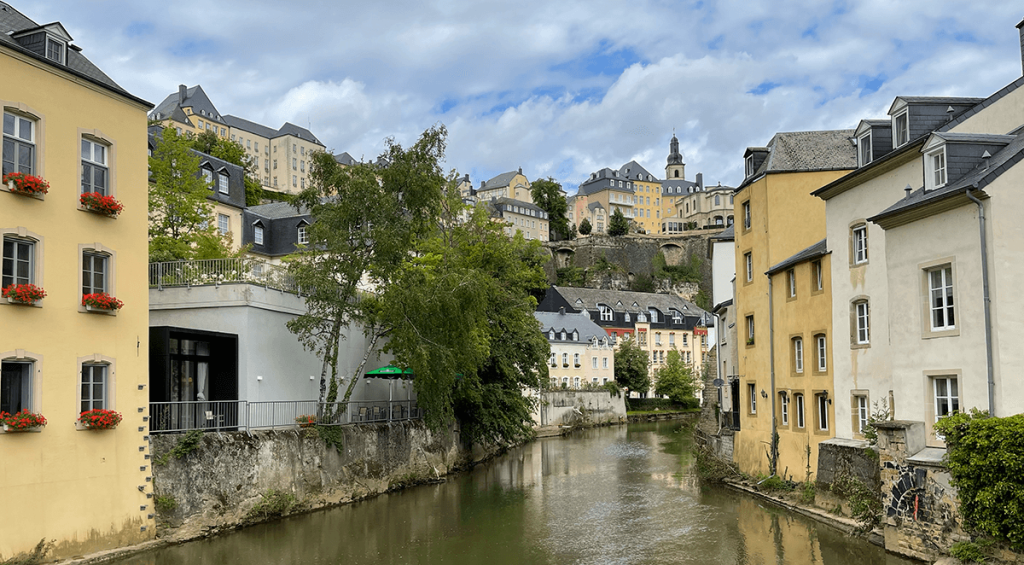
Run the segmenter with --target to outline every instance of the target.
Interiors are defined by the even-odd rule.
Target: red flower
[[[95,430],[110,429],[114,429],[122,420],[122,415],[116,411],[104,409],[95,409],[86,411],[81,413],[78,419],[87,429]]]
[[[95,293],[93,294],[87,294],[83,296],[82,305],[107,310],[119,310],[124,306],[123,302],[114,297],[113,297],[106,293]]]
[[[302,415],[295,418],[295,420],[301,428],[309,428],[314,426],[317,422],[317,417],[314,415]]]
[[[9,298],[19,303],[30,304],[45,297],[46,293],[42,288],[32,284],[13,284],[3,289],[2,294],[3,298]]]
[[[30,428],[44,426],[48,423],[41,414],[31,413],[26,408],[21,411],[12,415],[6,412],[0,412],[0,424],[6,425],[10,430],[17,431],[22,431]]]
[[[42,178],[19,172],[13,172],[3,176],[3,183],[6,184],[13,182],[15,187],[11,191],[22,194],[44,194],[48,193],[49,184]]]
[[[96,192],[83,193],[80,198],[81,205],[92,211],[112,216],[116,216],[122,212],[123,206],[120,202],[111,196],[104,196]]]

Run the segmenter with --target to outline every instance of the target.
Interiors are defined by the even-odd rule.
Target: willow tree
[[[428,129],[409,150],[390,139],[383,157],[388,164],[381,168],[369,164],[341,165],[329,154],[317,151],[311,158],[310,185],[295,198],[296,205],[306,210],[315,219],[306,231],[310,242],[289,260],[289,269],[306,296],[307,312],[288,322],[288,327],[306,348],[317,353],[323,361],[320,383],[320,401],[335,402],[338,395],[338,363],[339,345],[346,328],[360,328],[368,339],[367,348],[344,394],[344,401],[349,399],[357,381],[376,346],[391,330],[390,324],[380,318],[381,294],[394,283],[417,242],[432,230],[442,204],[446,179],[439,165],[444,155],[446,132],[443,126]]]

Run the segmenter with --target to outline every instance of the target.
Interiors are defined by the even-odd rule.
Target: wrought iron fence
[[[204,286],[237,283],[248,283],[288,292],[299,293],[299,288],[286,268],[249,257],[152,263],[149,266],[149,288]]]
[[[248,431],[262,429],[305,427],[316,425],[332,426],[365,423],[379,423],[423,419],[423,410],[413,401],[351,401],[347,403],[324,403],[316,401],[265,401],[261,402],[227,401],[150,402],[150,433],[182,432],[197,429],[211,431]]]
[[[735,411],[722,411],[723,421],[723,426],[729,429],[736,430],[736,431],[740,430],[740,413]]]

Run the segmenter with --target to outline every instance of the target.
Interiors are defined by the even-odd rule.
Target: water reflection
[[[723,489],[702,487],[690,471],[691,438],[687,429],[671,422],[589,430],[569,438],[536,441],[442,485],[426,486],[386,495],[368,501],[259,526],[225,536],[169,548],[127,560],[124,564],[172,565],[205,563],[330,564],[615,564],[703,563],[822,565],[903,565],[912,563],[884,553],[881,549],[784,511]]]

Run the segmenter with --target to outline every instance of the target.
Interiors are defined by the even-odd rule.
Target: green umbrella
[[[392,365],[388,365],[365,373],[367,378],[382,378],[389,379],[389,405],[393,398],[393,391],[392,387],[394,379],[408,378],[412,378],[413,374],[411,369],[402,370]]]

